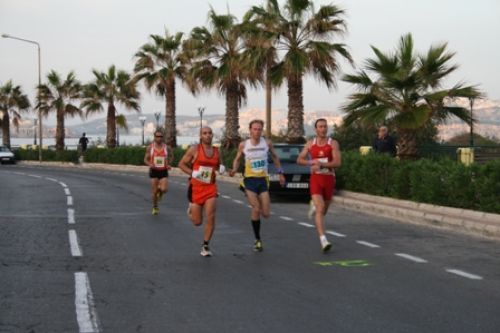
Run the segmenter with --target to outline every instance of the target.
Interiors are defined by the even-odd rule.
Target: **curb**
[[[334,198],[334,205],[347,209],[358,211],[363,213],[391,218],[400,222],[443,228],[475,235],[484,236],[500,239],[500,214],[496,214],[450,207],[440,206],[366,194],[341,190]],[[21,165],[66,167],[71,168],[116,170],[144,173],[148,172],[148,166],[139,166],[96,163],[87,163],[79,164],[59,162],[49,162],[19,161]],[[240,173],[233,177],[217,175],[218,180],[235,184],[239,184],[242,177]],[[172,168],[169,172],[173,175],[187,178],[187,175],[177,168]]]

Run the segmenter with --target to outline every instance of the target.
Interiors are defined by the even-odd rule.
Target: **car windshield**
[[[291,162],[295,163],[299,154],[303,147],[299,146],[274,146],[276,153],[281,161],[286,162]]]
[[[0,152],[9,152],[9,149],[8,148],[4,146],[0,146]]]

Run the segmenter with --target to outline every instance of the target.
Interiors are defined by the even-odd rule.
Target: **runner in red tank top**
[[[203,209],[207,220],[204,232],[204,240],[200,254],[207,257],[212,255],[209,246],[215,227],[215,216],[217,192],[217,187],[215,181],[216,176],[215,172],[223,173],[225,168],[222,164],[221,156],[217,147],[212,146],[213,133],[210,127],[202,127],[200,130],[200,143],[189,148],[179,163],[179,168],[191,177],[188,192],[188,198],[190,202],[188,210],[188,214],[194,225],[199,227],[203,222]]]
[[[149,166],[149,176],[151,180],[151,186],[153,207],[152,214],[155,215],[159,214],[158,202],[168,190],[168,169],[170,169],[170,163],[173,157],[173,155],[169,153],[167,145],[163,141],[163,132],[157,129],[154,134],[154,142],[146,148],[146,153],[144,159],[144,163]]]
[[[328,130],[327,121],[322,118],[316,120],[315,126],[316,136],[313,140],[308,141],[299,155],[297,161],[298,164],[311,166],[310,187],[311,201],[310,218],[315,214],[315,222],[322,249],[325,252],[330,250],[331,244],[325,236],[324,219],[332,199],[335,186],[335,177],[334,168],[341,166],[341,155],[339,146],[337,141],[327,137]]]

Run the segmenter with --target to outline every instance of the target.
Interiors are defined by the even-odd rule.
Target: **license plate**
[[[2,160],[4,161],[8,161],[11,159],[8,157],[3,157]]]
[[[288,188],[302,189],[306,189],[309,188],[309,184],[307,183],[287,183],[286,186]]]

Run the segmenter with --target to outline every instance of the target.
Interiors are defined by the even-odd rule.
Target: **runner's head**
[[[156,143],[160,143],[163,139],[163,135],[162,131],[158,130],[157,129],[154,133],[154,139]]]
[[[200,140],[202,144],[210,145],[212,144],[213,134],[213,133],[211,128],[207,126],[203,126],[200,130]]]
[[[259,139],[262,135],[262,134],[264,123],[262,120],[258,119],[254,119],[249,123],[249,127],[250,137],[254,139]]]
[[[320,118],[316,120],[315,125],[316,134],[318,137],[325,138],[327,135],[328,129],[327,120],[323,118]]]

